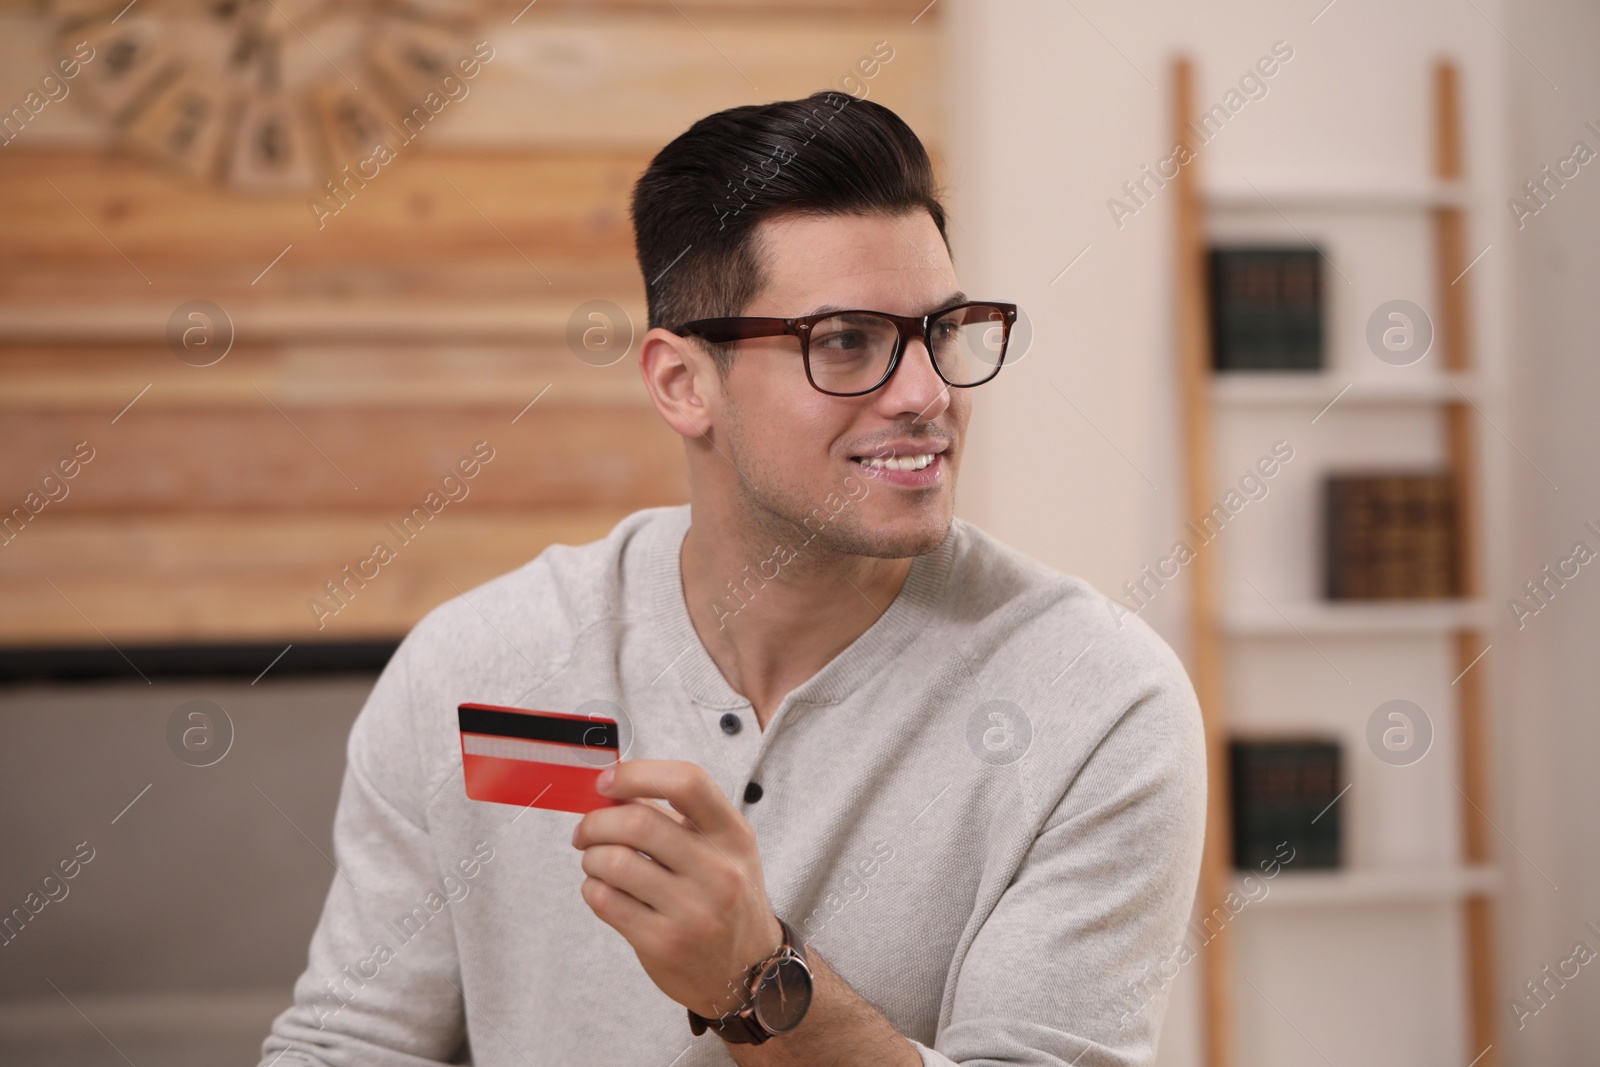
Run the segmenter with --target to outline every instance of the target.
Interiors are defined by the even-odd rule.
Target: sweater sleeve
[[[1196,888],[1204,830],[1206,767],[1199,708],[1191,687],[1174,658],[1172,671],[1132,702],[1095,749],[1038,831],[1016,874],[977,933],[958,973],[952,1011],[933,1048],[913,1042],[927,1067],[1003,1063],[1020,1067],[1144,1067],[1153,1062],[1169,989]]]
[[[387,664],[352,728],[347,748],[347,763],[333,825],[334,877],[310,944],[307,967],[294,985],[294,1004],[275,1019],[262,1046],[262,1065],[369,1065],[373,1067],[425,1067],[464,1060],[465,1018],[457,947],[441,875],[425,820],[426,772],[412,725],[407,657],[412,641],[406,640]]]

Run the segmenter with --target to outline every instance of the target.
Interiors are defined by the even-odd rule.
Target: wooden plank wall
[[[869,96],[898,110],[937,153],[937,8],[897,1],[544,3],[509,23],[522,4],[489,8],[486,34],[498,51],[472,95],[319,227],[305,194],[255,197],[221,190],[111,149],[91,111],[69,99],[0,151],[0,515],[47,489],[57,497],[0,538],[0,646],[155,642],[360,639],[399,636],[436,603],[534,558],[546,545],[594,540],[630,511],[687,499],[681,443],[650,408],[633,358],[602,368],[576,359],[565,340],[568,318],[586,300],[611,300],[644,329],[643,287],[634,262],[626,198],[650,155],[698,117],[725,107],[832,89],[879,40],[895,53],[869,85]],[[0,91],[20,98],[31,71],[53,57],[52,20],[29,5],[0,5]],[[200,368],[177,359],[166,337],[176,307],[199,298],[222,306],[233,324],[233,346],[218,363]],[[394,530],[481,441],[494,452],[410,542]],[[88,451],[69,480],[45,477]],[[394,556],[364,566],[381,540]],[[328,581],[342,586],[344,605],[325,594]],[[355,585],[345,567],[379,575]]]

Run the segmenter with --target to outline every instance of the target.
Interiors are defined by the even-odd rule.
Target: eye
[[[949,317],[936,321],[930,329],[930,334],[935,342],[943,342],[953,338],[959,331],[960,325],[955,317]]]
[[[841,351],[860,349],[866,345],[867,339],[865,333],[860,330],[838,330],[821,337],[813,338],[813,348],[817,347],[817,342],[821,342],[822,347],[832,350]]]

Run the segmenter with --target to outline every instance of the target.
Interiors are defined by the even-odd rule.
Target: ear
[[[639,358],[639,366],[647,389],[659,413],[671,428],[686,438],[699,438],[712,428],[712,409],[720,394],[720,381],[713,360],[692,339],[679,336],[661,327],[649,329],[642,340]]]

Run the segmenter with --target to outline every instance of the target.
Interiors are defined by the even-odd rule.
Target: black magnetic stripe
[[[459,729],[465,732],[539,741],[564,743],[593,748],[619,749],[616,723],[597,720],[575,719],[475,708],[463,705],[458,708]]]

